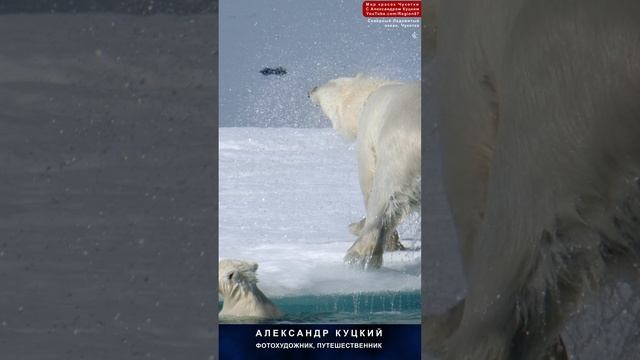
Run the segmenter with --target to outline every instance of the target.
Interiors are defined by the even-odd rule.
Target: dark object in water
[[[262,74],[266,76],[271,75],[276,75],[281,76],[287,74],[287,70],[282,67],[273,68],[265,67],[259,72]]]

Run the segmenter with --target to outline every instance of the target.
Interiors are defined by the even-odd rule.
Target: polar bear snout
[[[314,86],[308,93],[308,98],[309,98],[313,100],[315,99],[312,99],[312,95],[315,93],[318,87],[319,86]],[[315,104],[316,104],[316,101],[311,101]]]

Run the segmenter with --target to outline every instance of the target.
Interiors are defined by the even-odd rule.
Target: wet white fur
[[[271,319],[283,316],[277,308],[262,292],[257,285],[256,271],[259,264],[238,260],[223,260],[219,262],[219,275],[218,279],[219,293],[223,298],[224,303],[219,315],[220,320],[226,320],[235,318],[266,319]]]
[[[362,224],[362,229],[357,229],[358,239],[348,251],[344,261],[368,268],[379,268],[382,264],[383,243],[395,233],[395,228],[406,214],[420,206],[421,188],[421,100],[420,83],[407,84],[362,76],[339,78],[312,89],[309,95],[312,101],[317,104],[331,121],[334,129],[348,140],[356,140],[358,157],[359,179],[366,209],[366,218]]]

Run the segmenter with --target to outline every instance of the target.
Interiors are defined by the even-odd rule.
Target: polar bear
[[[332,80],[311,90],[309,96],[314,104],[318,105],[330,120],[334,129],[346,139],[356,141],[360,183],[366,210],[366,217],[359,223],[351,224],[351,229],[359,237],[344,257],[346,262],[373,269],[381,267],[383,250],[393,250],[403,248],[398,239],[396,228],[404,216],[420,207],[421,187],[421,88],[418,82],[409,84],[367,77],[359,74],[355,77],[345,77]]]
[[[221,320],[237,318],[244,318],[261,320],[278,318],[283,315],[279,310],[264,294],[257,286],[257,282],[256,271],[259,264],[238,260],[223,260],[219,262],[219,273],[218,282],[220,295],[223,297],[223,307],[219,314]]]
[[[444,352],[445,359],[568,359],[561,335],[567,322],[589,296],[614,281],[625,281],[637,286],[640,278],[640,66],[640,21],[640,7],[635,0],[540,1],[536,0],[449,0],[440,2],[436,56],[439,77],[435,89],[440,111],[439,131],[446,191],[460,243],[468,290],[466,298],[434,322],[427,318],[425,324],[443,325],[425,329],[427,349],[432,338],[435,352]]]

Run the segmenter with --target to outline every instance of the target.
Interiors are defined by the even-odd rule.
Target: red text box
[[[421,17],[421,1],[364,1],[362,7],[363,16],[368,17]]]

